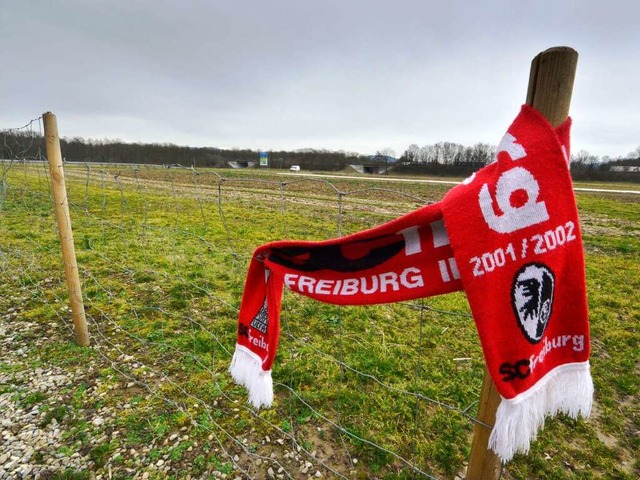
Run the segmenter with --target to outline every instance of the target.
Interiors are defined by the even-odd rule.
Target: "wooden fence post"
[[[538,54],[532,61],[527,94],[526,103],[541,112],[554,127],[567,120],[577,65],[578,54],[574,49],[567,47],[554,47]],[[474,428],[472,446],[467,475],[467,480],[495,480],[500,477],[502,468],[500,460],[494,452],[488,449],[488,441],[492,429],[477,423]],[[502,398],[486,369],[479,404],[478,419],[486,425],[494,425],[496,412]]]
[[[56,116],[51,111],[43,114],[45,141],[55,208],[55,214],[65,270],[67,286],[71,306],[76,342],[79,346],[89,346],[89,337],[78,271],[65,182],[62,157]]]

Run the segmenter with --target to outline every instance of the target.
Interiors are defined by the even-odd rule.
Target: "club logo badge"
[[[530,263],[522,267],[515,275],[511,291],[512,306],[520,327],[524,335],[529,342],[535,344],[541,340],[547,327],[552,310],[554,296],[555,278],[554,274],[546,265],[539,263]]]
[[[266,298],[263,306],[251,322],[250,326],[255,329],[266,335],[267,331],[268,321],[268,312]]]

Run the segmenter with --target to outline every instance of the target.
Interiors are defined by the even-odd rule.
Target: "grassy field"
[[[245,390],[234,385],[226,372],[235,341],[237,311],[249,257],[257,245],[275,239],[323,239],[377,225],[428,202],[440,200],[451,185],[345,179],[294,178],[256,172],[72,167],[66,171],[77,253],[93,347],[74,347],[46,173],[35,165],[10,169],[0,199],[0,312],[3,322],[25,322],[15,348],[26,348],[19,367],[0,358],[0,374],[52,366],[72,371],[79,380],[65,387],[63,400],[45,393],[36,397],[19,381],[0,383],[0,393],[37,406],[65,429],[62,453],[84,452],[92,462],[84,471],[59,472],[59,476],[96,474],[109,478],[139,478],[144,471],[152,478],[306,478],[317,473],[325,478],[453,478],[464,475],[483,372],[483,358],[465,297],[459,293],[416,302],[372,307],[334,307],[286,293],[283,302],[281,343],[273,373],[276,395],[275,408],[256,412],[247,405]],[[584,232],[592,334],[592,365],[596,391],[596,408],[591,420],[550,419],[528,455],[519,455],[504,468],[503,478],[638,478],[640,463],[632,452],[640,450],[639,376],[640,372],[640,195],[579,194],[577,198]],[[97,414],[111,419],[99,426],[91,421]],[[171,467],[166,471],[156,466],[159,459]]]

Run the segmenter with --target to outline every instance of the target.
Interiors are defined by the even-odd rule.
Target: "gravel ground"
[[[58,420],[45,413],[42,408],[44,402],[52,408],[57,405],[64,405],[63,388],[79,380],[90,371],[91,366],[87,366],[80,371],[71,373],[50,366],[31,368],[30,353],[36,350],[43,341],[30,337],[32,341],[28,346],[24,344],[23,332],[38,328],[37,324],[17,321],[17,311],[9,311],[0,321],[0,351],[2,351],[0,377],[0,479],[41,478],[51,478],[55,473],[69,469],[82,470],[94,464],[86,455],[75,452],[68,455],[62,452],[64,431]]]
[[[178,443],[189,439],[184,426],[180,432],[172,433],[136,449],[124,447],[109,451],[106,458],[100,458],[102,446],[110,444],[126,445],[121,441],[123,434],[117,430],[117,415],[121,408],[130,407],[126,403],[116,408],[102,407],[97,410],[91,407],[112,389],[97,379],[96,371],[103,366],[100,357],[64,369],[47,364],[47,358],[41,358],[40,352],[45,342],[55,341],[64,342],[62,335],[70,336],[68,332],[61,332],[59,326],[53,323],[48,325],[47,335],[42,335],[43,325],[18,320],[19,312],[12,309],[0,318],[0,453],[0,479],[37,479],[88,478],[95,479],[130,478],[137,479],[164,478],[175,473],[176,467],[169,458],[149,458],[149,452],[154,448]],[[208,471],[205,478],[234,478],[233,475],[215,471]],[[73,393],[83,391],[81,401],[73,401]],[[80,434],[85,440],[79,449],[78,442]]]
[[[11,479],[71,480],[92,479],[218,479],[264,478],[277,480],[287,478],[305,479],[334,478],[320,465],[335,455],[330,444],[309,456],[298,448],[292,448],[290,439],[271,436],[243,440],[244,444],[259,443],[261,458],[249,458],[239,449],[223,452],[214,447],[210,451],[203,447],[208,438],[190,438],[189,427],[178,427],[144,444],[132,444],[126,440],[128,431],[119,431],[118,414],[131,408],[126,392],[138,388],[130,378],[104,379],[98,372],[113,365],[101,355],[88,355],[80,360],[74,359],[65,365],[53,365],[46,349],[70,344],[72,333],[57,323],[43,324],[21,320],[20,307],[13,307],[0,316],[0,451],[0,480]],[[199,474],[191,474],[193,460],[197,455],[215,452],[225,463],[223,471],[216,470],[215,465],[209,465]],[[157,454],[189,444],[181,460],[174,460],[167,454]],[[141,367],[133,356],[121,355],[117,361],[133,368]],[[25,299],[17,297],[0,299],[12,305],[20,305]],[[107,350],[93,338],[94,349]],[[250,476],[241,473],[240,465]],[[351,469],[347,476],[356,473]]]

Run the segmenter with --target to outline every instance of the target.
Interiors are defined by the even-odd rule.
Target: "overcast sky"
[[[598,155],[624,156],[640,145],[640,1],[515,1],[339,0],[173,0],[70,0],[64,1],[0,0],[0,129],[20,126],[48,110],[56,113],[62,136],[265,150],[311,148],[353,151],[366,154],[390,147],[399,155],[413,142],[421,146],[445,140],[469,145],[479,142],[496,144],[525,100],[531,58],[551,46],[573,46],[580,54],[572,104],[574,152],[584,149]]]

